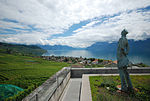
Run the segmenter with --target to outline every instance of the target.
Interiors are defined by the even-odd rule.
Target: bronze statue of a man
[[[129,75],[129,73],[127,71],[127,67],[128,67],[130,62],[129,61],[127,57],[129,50],[128,39],[127,41],[126,35],[128,34],[127,30],[124,29],[121,33],[122,37],[119,39],[117,53],[117,59],[118,65],[117,63],[118,67],[119,73],[121,81],[121,90],[126,92],[132,90],[133,88]]]

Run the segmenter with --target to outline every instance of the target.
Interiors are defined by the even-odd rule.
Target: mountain
[[[107,51],[112,52],[116,52],[117,46],[117,42],[110,43],[106,42],[96,42],[96,43],[86,48],[86,50],[96,51],[105,52],[109,52]]]
[[[29,55],[41,55],[47,51],[35,45],[26,45],[14,44],[4,43],[0,42],[0,52],[12,54],[16,54]]]
[[[146,40],[135,41],[133,40],[128,40],[129,45],[130,49],[130,53],[134,53],[132,52],[137,53],[141,53],[150,54],[149,51],[150,53],[150,38]],[[108,52],[115,52],[116,54],[117,48],[117,44],[119,43],[115,42],[111,43],[105,42],[96,42],[96,43],[86,48],[87,50],[96,51],[105,52],[103,51]]]
[[[81,50],[83,48],[74,48],[69,46],[61,45],[53,45],[55,46],[47,45],[37,45],[43,49],[48,50],[76,50],[80,49]]]
[[[150,39],[146,39],[148,40],[143,40],[137,41],[129,40],[130,50],[132,54],[132,52],[139,53],[143,53],[148,54],[146,53],[150,54]]]
[[[114,42],[110,43],[106,42],[97,42],[92,45],[86,48],[74,48],[69,46],[57,45],[52,46],[50,45],[37,45],[43,49],[48,50],[81,50],[85,49],[91,51],[105,52],[105,53],[107,52],[112,53],[116,53],[117,51],[117,46],[118,42]],[[150,38],[146,40],[136,41],[132,40],[128,40],[130,49],[130,53],[143,53],[141,54],[145,53],[146,53],[146,54],[150,52]]]

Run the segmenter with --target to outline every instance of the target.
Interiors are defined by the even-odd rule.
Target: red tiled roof
[[[117,64],[117,60],[115,61],[112,62],[116,64]]]

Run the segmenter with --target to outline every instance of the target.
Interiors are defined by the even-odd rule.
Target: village
[[[53,61],[62,62],[66,62],[70,64],[72,68],[88,68],[92,67],[90,68],[97,67],[117,67],[117,61],[107,60],[103,59],[89,58],[83,58],[82,56],[78,57],[71,57],[61,56],[57,56],[51,55],[53,56],[42,56],[40,57],[46,60]]]

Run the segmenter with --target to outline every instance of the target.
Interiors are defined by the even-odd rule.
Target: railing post
[[[36,101],[38,101],[38,94],[36,94]]]
[[[58,75],[56,75],[56,76],[57,88],[59,86],[58,77]]]

